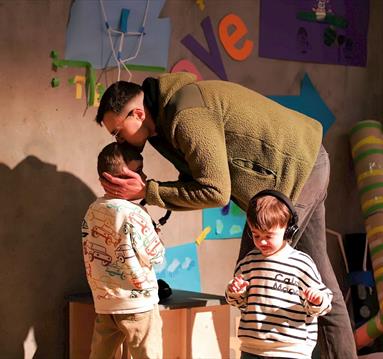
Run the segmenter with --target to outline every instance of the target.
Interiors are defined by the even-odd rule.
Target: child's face
[[[143,169],[143,161],[141,160],[131,160],[128,164],[127,166],[129,170],[133,171],[140,175],[141,179],[144,181],[146,181],[147,176],[144,174]]]
[[[286,242],[284,238],[286,227],[282,227],[282,228],[278,226],[269,230],[265,232],[258,229],[253,226],[248,222],[249,227],[252,234],[253,241],[257,249],[259,249],[263,256],[267,257],[272,255],[276,253],[280,250],[285,246]]]

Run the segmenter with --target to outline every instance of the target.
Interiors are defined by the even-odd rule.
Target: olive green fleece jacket
[[[158,135],[149,139],[150,143],[169,160],[174,164],[181,174],[179,181],[159,182],[151,179],[147,183],[146,200],[148,204],[175,210],[189,210],[225,206],[231,198],[245,211],[250,199],[261,190],[270,189],[281,191],[295,202],[313,167],[320,148],[322,137],[322,127],[319,122],[302,114],[284,107],[256,92],[234,83],[216,80],[196,81],[194,74],[184,73],[163,74],[159,78],[159,115],[155,119]]]

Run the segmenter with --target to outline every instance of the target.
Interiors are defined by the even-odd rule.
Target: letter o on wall
[[[245,60],[251,53],[253,48],[253,41],[246,39],[243,44],[241,48],[237,48],[235,45],[248,33],[248,29],[240,17],[232,13],[230,13],[220,20],[218,31],[219,29],[219,34],[220,40],[226,51],[234,60],[241,61]],[[234,30],[230,29],[230,27],[234,27]]]

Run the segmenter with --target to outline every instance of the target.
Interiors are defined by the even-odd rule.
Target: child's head
[[[297,215],[292,205],[287,198],[278,192],[270,191],[262,191],[253,197],[250,201],[247,212],[247,221],[255,246],[261,251],[263,255],[268,256],[277,252],[286,245],[285,239],[291,239],[292,235],[297,231]]]
[[[126,178],[126,174],[124,170],[126,168],[139,174],[144,181],[147,177],[143,172],[143,158],[139,151],[134,147],[125,142],[120,144],[116,142],[113,142],[104,147],[98,156],[97,170],[100,177],[102,177],[103,172],[107,172],[115,177]]]

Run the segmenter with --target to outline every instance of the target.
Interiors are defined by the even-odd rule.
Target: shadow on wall
[[[0,239],[1,243],[0,260],[2,269],[0,273],[1,292],[0,299],[0,338],[1,358],[24,358],[23,344],[28,334],[33,331],[37,346],[33,359],[63,358],[65,354],[66,303],[65,295],[88,291],[82,257],[81,234],[81,222],[88,206],[95,198],[94,193],[82,182],[71,174],[57,171],[56,166],[42,162],[37,157],[29,156],[20,163],[12,170],[0,163],[1,194],[0,225]]]

